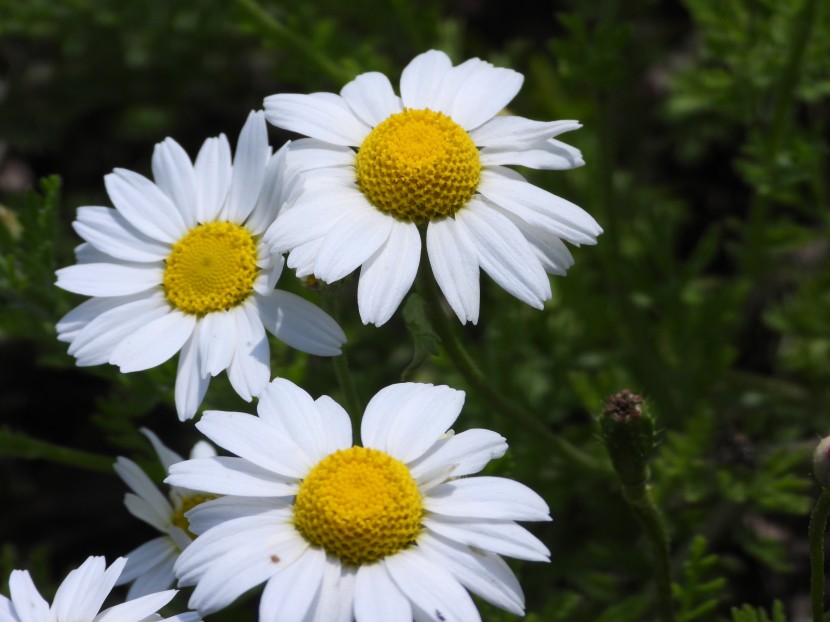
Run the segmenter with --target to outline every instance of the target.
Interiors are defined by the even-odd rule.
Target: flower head
[[[362,446],[353,446],[349,415],[329,397],[314,399],[288,380],[275,379],[259,398],[258,415],[210,411],[196,424],[205,435],[237,456],[191,460],[171,466],[168,482],[227,496],[202,504],[186,515],[198,537],[180,556],[174,568],[181,585],[196,585],[189,605],[206,614],[221,609],[249,589],[266,582],[260,603],[260,620],[295,619],[312,620],[410,622],[416,620],[472,621],[481,619],[466,589],[507,611],[523,614],[524,598],[518,582],[500,555],[540,561],[548,560],[548,549],[514,520],[549,521],[548,505],[534,492],[515,481],[497,477],[467,477],[507,451],[505,440],[494,432],[477,428],[454,435],[449,429],[460,413],[465,394],[445,386],[412,383],[392,385],[379,392],[369,403],[361,423]]]
[[[101,611],[101,607],[128,560],[119,557],[107,568],[103,557],[88,557],[80,567],[70,572],[59,587],[51,606],[40,594],[34,584],[27,570],[13,570],[9,578],[10,600],[0,594],[0,622],[150,622],[201,622],[197,613],[190,612],[162,620],[156,612],[174,597],[178,590],[170,590],[146,595]]]
[[[216,496],[171,485],[167,498],[163,495],[139,466],[127,458],[119,457],[114,466],[117,473],[133,492],[125,494],[124,503],[130,513],[164,534],[139,546],[127,555],[127,565],[115,585],[131,584],[128,595],[130,599],[170,587],[175,581],[173,566],[180,552],[186,548],[195,536],[190,530],[185,513],[197,505]],[[148,437],[166,473],[172,464],[183,461],[182,456],[166,447],[152,431],[142,428],[142,432]],[[204,458],[217,455],[214,448],[206,441],[199,441],[191,451],[190,458]]]
[[[420,226],[426,229],[426,250],[434,277],[459,320],[477,322],[479,315],[479,268],[518,299],[538,308],[552,296],[547,274],[564,274],[574,261],[563,240],[576,245],[593,244],[602,230],[592,217],[579,207],[527,182],[520,174],[504,165],[519,165],[540,169],[570,169],[584,164],[580,152],[554,138],[581,125],[574,121],[539,122],[516,116],[497,116],[519,91],[524,77],[514,71],[473,58],[455,67],[444,53],[433,50],[417,56],[403,71],[398,98],[386,76],[373,72],[358,76],[337,94],[276,94],[265,99],[265,117],[274,125],[312,137],[292,143],[292,157],[306,182],[295,202],[282,212],[266,237],[279,251],[289,251],[288,264],[299,276],[312,275],[327,282],[338,280],[361,266],[357,298],[363,322],[381,325],[389,319],[413,283],[421,256]]]
[[[316,355],[338,355],[345,336],[337,324],[320,309],[294,294],[274,289],[284,263],[282,256],[261,240],[292,190],[286,180],[286,149],[271,155],[263,113],[252,111],[241,133],[234,161],[225,135],[206,140],[194,164],[176,142],[169,138],[155,146],[152,162],[155,183],[136,173],[119,168],[105,177],[106,188],[115,207],[79,207],[74,229],[86,242],[76,249],[78,264],[57,271],[57,285],[72,292],[94,297],[64,316],[57,326],[59,340],[70,342],[69,351],[82,366],[111,362],[125,372],[143,370],[161,364],[180,351],[175,393],[176,406],[180,419],[192,418],[203,398],[211,377],[227,369],[232,386],[246,400],[259,393],[270,379],[270,357],[265,328],[288,345]]]

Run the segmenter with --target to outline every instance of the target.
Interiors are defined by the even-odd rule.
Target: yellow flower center
[[[184,515],[190,510],[202,503],[216,498],[216,495],[204,494],[198,494],[189,496],[182,498],[181,507],[176,510],[171,519],[173,525],[185,531],[193,540],[197,537],[189,529],[189,521]]]
[[[303,481],[295,501],[293,521],[295,526],[307,541],[340,558],[344,564],[360,565],[372,562],[397,552],[414,543],[421,530],[421,522],[424,512],[421,494],[407,467],[401,462],[378,450],[360,447],[353,447],[329,455],[317,464]]]
[[[479,181],[481,166],[476,145],[464,129],[444,114],[426,109],[419,110],[406,109],[386,119],[374,128],[358,150],[356,167],[358,186],[376,208],[403,221],[421,223],[454,215],[473,196]]]
[[[166,297],[170,303],[183,312],[202,316],[209,313],[228,309],[242,302],[251,292],[257,273],[257,246],[251,235],[244,227],[227,222],[212,222],[196,226],[174,245],[166,261],[163,282]]]

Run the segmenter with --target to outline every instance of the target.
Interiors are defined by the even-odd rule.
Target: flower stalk
[[[651,496],[648,481],[648,462],[654,446],[654,420],[644,408],[643,398],[625,390],[608,398],[600,424],[603,439],[620,482],[622,495],[642,527],[654,560],[654,574],[658,614],[661,622],[675,622],[675,617],[673,602],[669,542],[662,516]]]

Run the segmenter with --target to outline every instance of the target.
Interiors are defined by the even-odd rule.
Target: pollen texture
[[[386,119],[374,128],[361,145],[357,155],[356,171],[359,188],[376,208],[403,221],[421,223],[451,216],[464,206],[473,195],[479,182],[481,167],[477,148],[467,132],[446,115],[426,109],[406,109]]]
[[[163,285],[168,302],[185,313],[200,315],[228,309],[240,303],[251,293],[257,273],[257,247],[251,235],[244,227],[226,222],[213,222],[196,226],[174,245],[166,261]]]
[[[189,530],[189,522],[185,515],[188,511],[205,502],[216,498],[216,495],[202,494],[184,496],[181,501],[181,506],[176,510],[171,519],[173,525],[180,528],[186,532],[190,537],[195,539],[196,535]]]
[[[401,462],[383,452],[371,448],[354,447],[331,454],[317,464],[303,481],[295,501],[293,524],[308,542],[326,549],[327,553],[339,557],[343,563],[356,566],[372,562],[397,552],[412,544],[421,530],[421,522],[424,512],[421,494],[407,467]]]

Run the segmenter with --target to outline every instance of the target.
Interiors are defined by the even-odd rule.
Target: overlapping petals
[[[183,420],[195,415],[212,377],[227,369],[232,386],[247,401],[262,391],[270,378],[270,356],[266,330],[291,346],[319,356],[338,355],[346,335],[328,315],[301,297],[274,289],[283,268],[283,258],[261,239],[297,186],[286,172],[286,148],[271,156],[263,112],[252,112],[242,129],[234,158],[224,135],[206,140],[194,163],[174,140],[169,138],[155,146],[152,161],[154,181],[122,168],[105,177],[106,189],[115,207],[80,207],[74,229],[86,242],[77,249],[78,264],[57,271],[57,284],[65,290],[94,297],[67,314],[57,325],[59,339],[70,343],[69,353],[76,357],[79,365],[116,364],[123,372],[138,371],[160,365],[179,352],[175,399],[178,415]],[[201,315],[179,309],[167,298],[163,285],[166,261],[174,245],[199,224],[225,222],[243,227],[257,243],[256,275],[250,294],[235,306]]]
[[[563,241],[578,245],[595,243],[602,227],[583,209],[533,185],[505,165],[518,165],[539,169],[567,170],[585,164],[579,150],[558,140],[558,135],[581,127],[577,121],[541,122],[515,116],[497,116],[519,91],[524,77],[513,70],[496,67],[479,59],[470,59],[454,67],[444,52],[432,50],[415,57],[402,72],[399,97],[386,77],[370,71],[344,86],[340,93],[278,94],[265,98],[265,116],[272,124],[311,137],[295,142],[291,158],[306,183],[296,200],[283,211],[265,238],[279,251],[289,251],[288,265],[302,275],[312,275],[325,281],[335,281],[361,267],[357,302],[363,322],[381,325],[390,319],[413,283],[420,262],[421,239],[416,225],[379,211],[359,189],[355,172],[356,152],[375,126],[405,109],[427,109],[443,113],[465,130],[478,149],[482,175],[474,196],[451,217],[431,219],[426,226],[427,254],[437,284],[460,321],[477,323],[480,310],[479,268],[508,292],[533,307],[540,308],[552,296],[547,274],[563,275],[574,261]]]
[[[425,513],[417,543],[368,565],[352,566],[306,540],[293,522],[293,501],[305,477],[323,458],[353,445],[348,413],[326,396],[316,400],[287,380],[275,379],[262,394],[256,415],[207,411],[196,426],[212,441],[237,456],[190,460],[171,466],[168,483],[228,495],[201,505],[187,513],[192,529],[200,535],[178,558],[174,568],[181,585],[196,585],[189,605],[206,614],[224,608],[244,592],[264,582],[266,586],[260,601],[260,620],[364,621],[408,622],[439,610],[445,620],[480,620],[468,590],[509,611],[523,613],[523,595],[515,577],[498,555],[505,554],[529,560],[547,560],[547,548],[515,520],[549,520],[547,504],[537,495],[519,483],[496,477],[461,477],[478,473],[490,460],[502,456],[508,447],[501,436],[488,430],[470,430],[454,435],[450,429],[462,410],[464,393],[445,386],[405,383],[383,388],[368,404],[361,423],[362,445],[385,453],[406,465],[422,496]]]

